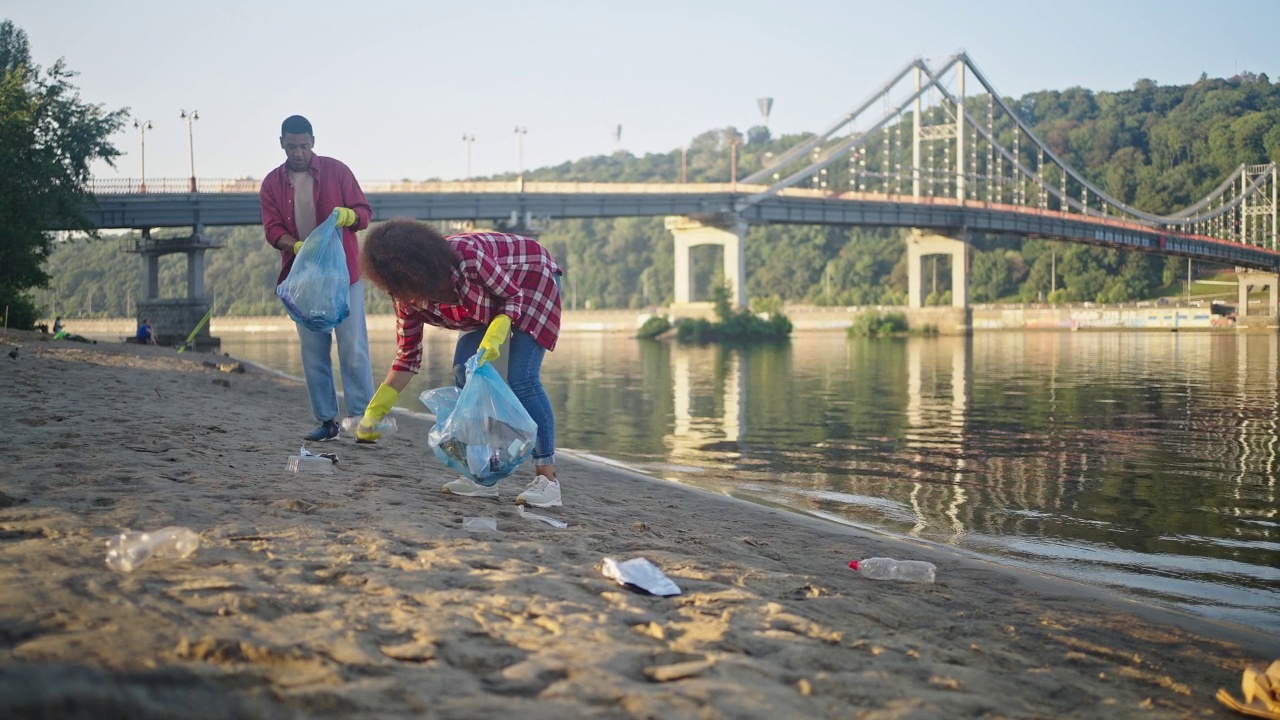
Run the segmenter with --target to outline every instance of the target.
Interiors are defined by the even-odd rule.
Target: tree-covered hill
[[[1154,213],[1170,213],[1204,196],[1239,164],[1280,161],[1280,90],[1266,75],[1246,73],[1229,79],[1202,78],[1190,85],[1162,86],[1140,79],[1130,91],[1096,93],[1082,88],[1035,92],[1010,101],[1037,133],[1072,166],[1124,202]],[[812,226],[752,226],[747,237],[747,296],[839,305],[904,302],[906,285],[902,231]],[[1186,274],[1185,261],[1074,244],[1003,238],[978,238],[971,276],[973,300],[1123,301],[1165,294]],[[557,220],[539,236],[566,268],[565,305],[578,308],[643,307],[667,304],[673,298],[673,243],[660,218],[622,218],[614,220]],[[35,297],[50,312],[70,317],[132,315],[129,303],[141,290],[141,262],[111,241],[58,243],[47,264],[53,287]],[[282,313],[272,289],[279,261],[255,228],[212,228],[226,246],[208,254],[206,285],[219,314],[246,315]],[[770,157],[805,139],[801,136],[773,137],[761,126],[742,133],[731,127],[695,137],[686,149],[684,170],[690,182],[725,182],[730,178],[730,147],[737,143],[739,177],[757,170]],[[637,156],[624,152],[586,158],[525,173],[532,180],[675,182],[682,177],[682,151]],[[719,257],[714,247],[695,251],[695,282],[702,298],[719,279]],[[179,256],[162,262],[162,285],[166,295],[182,295],[185,269]],[[374,291],[369,302],[370,313],[389,311],[389,303]],[[950,274],[939,268],[935,297],[944,298]]]

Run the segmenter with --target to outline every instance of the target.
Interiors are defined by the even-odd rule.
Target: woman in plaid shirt
[[[357,441],[374,442],[380,435],[375,429],[421,365],[423,324],[460,330],[453,361],[455,380],[460,386],[465,379],[464,363],[483,349],[482,364],[499,358],[499,348],[513,327],[507,377],[511,388],[539,428],[533,457],[536,477],[518,497],[516,502],[541,508],[563,505],[554,465],[554,415],[539,376],[543,357],[556,346],[561,316],[559,281],[562,271],[546,249],[530,238],[500,233],[469,233],[445,237],[424,223],[397,217],[368,232],[360,258],[364,275],[393,298],[397,317],[398,356],[369,405],[357,431]],[[472,497],[497,497],[498,486],[484,487],[463,476],[444,485],[445,492]]]

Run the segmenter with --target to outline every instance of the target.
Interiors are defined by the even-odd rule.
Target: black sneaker
[[[328,420],[309,433],[304,436],[304,439],[313,442],[323,442],[337,439],[339,435],[339,424],[333,420]]]

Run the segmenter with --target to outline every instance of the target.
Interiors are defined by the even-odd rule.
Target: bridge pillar
[[[159,255],[143,255],[143,269],[144,273],[143,284],[144,286],[143,299],[157,299],[159,296]]]
[[[1268,314],[1273,321],[1280,317],[1280,289],[1278,285],[1280,281],[1280,275],[1241,268],[1237,268],[1238,294],[1237,318],[1244,318],[1249,316],[1248,294],[1252,289],[1266,287],[1268,291]]]
[[[970,246],[964,239],[958,239],[919,229],[912,229],[907,239],[908,263],[908,308],[923,308],[925,304],[924,262],[925,258],[936,255],[946,255],[952,257],[952,307],[968,308],[968,275],[971,251]]]
[[[159,344],[174,345],[182,343],[192,331],[198,329],[192,341],[196,349],[217,349],[220,345],[219,339],[210,335],[207,322],[201,325],[210,306],[205,297],[205,251],[221,247],[220,241],[205,235],[203,225],[197,222],[190,236],[170,238],[153,238],[149,229],[142,229],[138,237],[126,239],[125,251],[140,254],[143,266],[143,296],[136,305],[137,320],[150,319]],[[186,254],[186,296],[181,298],[160,298],[159,265],[161,256],[173,253]]]
[[[672,232],[675,244],[675,300],[676,305],[687,304],[693,301],[693,281],[691,257],[691,248],[701,245],[719,245],[723,247],[724,275],[731,288],[731,301],[738,307],[746,307],[745,280],[745,255],[744,240],[748,227],[738,216],[730,215],[713,218],[693,218],[681,216],[670,216],[665,219],[665,227]]]
[[[199,249],[187,251],[187,298],[201,301],[204,297],[204,250]]]

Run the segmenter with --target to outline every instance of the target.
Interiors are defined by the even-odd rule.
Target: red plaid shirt
[[[398,352],[391,370],[416,373],[421,366],[423,325],[468,331],[486,327],[497,314],[505,314],[511,318],[513,328],[529,334],[548,351],[554,350],[558,338],[561,314],[560,292],[555,279],[562,271],[548,251],[534,240],[520,236],[498,233],[467,233],[446,238],[461,259],[452,276],[452,285],[459,299],[457,304],[430,302],[412,304],[396,300]]]

